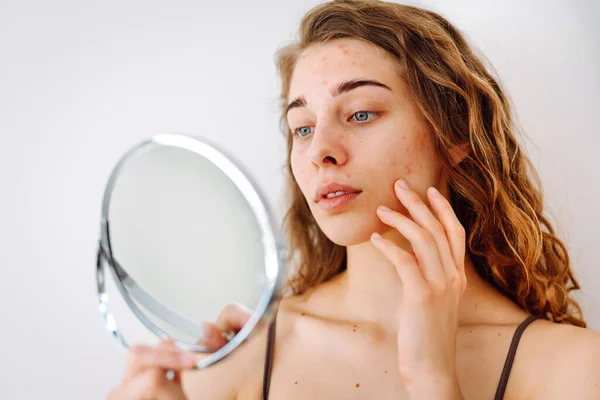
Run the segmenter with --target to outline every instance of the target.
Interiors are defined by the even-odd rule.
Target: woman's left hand
[[[458,324],[458,306],[467,284],[464,266],[465,256],[465,230],[456,216],[449,202],[433,187],[428,190],[428,200],[437,217],[430,210],[417,193],[411,190],[404,180],[398,180],[394,188],[398,198],[410,214],[411,218],[382,206],[377,211],[379,218],[386,224],[398,230],[412,244],[413,254],[402,249],[391,241],[375,233],[371,237],[372,242],[395,266],[403,284],[402,303],[399,310],[398,353],[399,371],[409,393],[421,398],[441,398],[453,399],[462,398],[458,384],[456,370],[456,344]]]

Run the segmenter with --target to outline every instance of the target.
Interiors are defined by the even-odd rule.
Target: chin
[[[352,246],[369,241],[372,232],[379,231],[380,227],[376,220],[370,221],[367,217],[356,215],[351,215],[345,213],[341,214],[328,216],[320,216],[317,220],[318,225],[327,237],[336,244],[342,246]]]

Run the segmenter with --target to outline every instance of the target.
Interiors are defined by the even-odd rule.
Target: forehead
[[[315,90],[324,89],[328,91],[330,87],[342,81],[360,78],[377,80],[387,85],[395,92],[401,90],[401,82],[396,65],[383,50],[370,43],[354,39],[337,39],[326,43],[313,45],[303,52],[296,63],[290,84],[289,98],[292,99],[298,96],[306,95]]]

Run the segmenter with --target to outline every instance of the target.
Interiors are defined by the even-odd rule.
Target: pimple
[[[412,161],[406,164],[404,169],[407,176],[413,173],[413,165]]]
[[[349,52],[344,45],[340,44],[339,43],[337,47],[341,50],[343,54],[348,55],[349,53]]]
[[[328,84],[328,80],[323,80],[322,84],[324,85],[324,86]]]

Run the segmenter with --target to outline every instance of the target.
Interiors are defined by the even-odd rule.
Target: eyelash
[[[373,115],[373,117],[377,117],[381,114],[378,112],[361,110],[354,113],[352,115],[349,119],[353,119],[358,113],[367,113]],[[297,137],[300,138],[306,138],[298,134],[298,130],[308,126],[301,126],[303,127],[296,128],[292,133],[292,135]],[[373,118],[369,119],[369,120],[361,122],[360,121],[356,121],[357,124],[362,125],[371,122]]]

